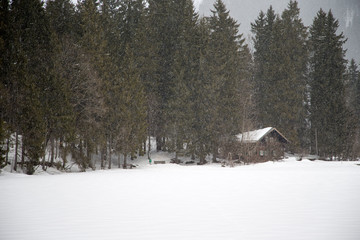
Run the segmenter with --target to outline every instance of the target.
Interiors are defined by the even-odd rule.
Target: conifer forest
[[[352,160],[360,157],[360,82],[359,65],[353,60],[346,59],[344,45],[347,37],[337,31],[339,24],[332,12],[319,9],[310,26],[304,26],[297,1],[290,0],[283,12],[275,12],[271,6],[264,12],[259,10],[259,15],[251,23],[252,41],[251,47],[238,29],[240,23],[234,21],[223,0],[215,0],[209,17],[198,16],[192,0],[82,0],[75,4],[69,0],[1,0],[0,12],[0,169],[11,164],[14,172],[20,168],[31,175],[36,167],[56,167],[63,170],[70,164],[76,164],[82,169],[94,168],[94,163],[100,163],[102,168],[127,167],[132,158],[148,154],[150,138],[156,139],[157,150],[181,154],[185,154],[205,165],[208,155],[215,161],[219,157],[219,148],[229,152],[237,134],[265,127],[274,127],[286,135],[290,143],[288,152],[314,154],[335,160]],[[15,150],[14,160],[9,161],[9,150],[12,145]],[[108,161],[115,158],[119,161]]]

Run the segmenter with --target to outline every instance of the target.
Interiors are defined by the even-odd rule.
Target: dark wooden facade
[[[288,146],[289,142],[284,135],[279,132],[276,128],[267,128],[244,133],[244,135],[248,133],[248,137],[242,138],[240,133],[238,140],[237,147],[238,158],[242,161],[245,162],[263,162],[273,160],[278,160],[283,158],[286,150]],[[254,133],[252,138],[251,134]]]

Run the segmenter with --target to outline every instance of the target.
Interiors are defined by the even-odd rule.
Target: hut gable
[[[278,140],[279,142],[284,143],[289,143],[289,142],[284,135],[279,132],[276,128],[271,127],[267,127],[267,128],[260,129],[243,133],[244,134],[239,134],[236,136],[238,141],[245,143],[257,143],[263,141],[268,137],[274,138]]]

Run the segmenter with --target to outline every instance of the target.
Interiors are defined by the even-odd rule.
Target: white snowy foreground
[[[360,240],[360,169],[359,162],[325,162],[304,160],[300,162],[293,159],[288,159],[282,162],[267,163],[229,168],[223,168],[216,164],[204,166],[182,166],[169,164],[147,166],[145,163],[138,168],[130,170],[110,170],[81,173],[72,173],[53,175],[44,174],[35,176],[5,173],[0,174],[0,240],[63,240],[67,239],[80,240],[93,240],[153,239],[157,240],[190,239],[292,240]]]

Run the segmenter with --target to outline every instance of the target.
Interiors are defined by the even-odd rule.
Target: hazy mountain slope
[[[299,0],[299,6],[301,10],[301,14],[304,24],[308,26],[312,24],[313,19],[320,8],[326,11],[332,9],[334,16],[339,20],[340,26],[339,31],[344,33],[348,40],[344,47],[348,49],[347,56],[349,59],[354,58],[359,64],[360,60],[360,0],[319,0],[315,1],[307,0]],[[281,13],[287,6],[289,0],[271,0],[273,1],[265,0],[223,0],[230,12],[231,16],[235,18],[240,24],[240,32],[244,34],[245,37],[248,37],[250,33],[250,23],[255,20],[261,10],[266,11],[271,4],[277,13]],[[215,0],[203,0],[199,8],[200,15],[204,15],[207,16],[211,14],[210,9],[213,9],[213,4]]]

